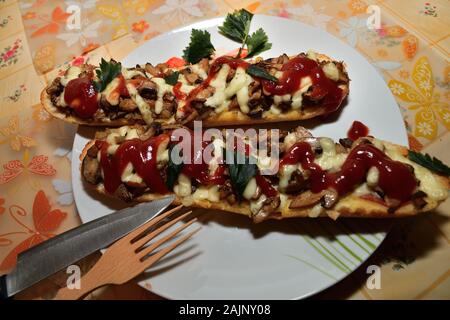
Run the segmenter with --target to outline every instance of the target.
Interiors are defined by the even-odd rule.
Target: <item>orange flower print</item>
[[[36,12],[26,12],[26,14],[21,17],[25,20],[30,20],[36,18],[37,14],[36,16]]]
[[[25,135],[21,133],[21,130],[19,126],[19,117],[16,115],[11,117],[6,127],[0,128],[0,144],[9,142],[11,149],[15,151],[19,151],[23,147],[28,148],[32,147],[36,145],[36,141],[31,137]]]
[[[404,102],[411,103],[407,108],[410,110],[417,110],[415,117],[415,125],[414,136],[421,137],[431,140],[436,138],[438,131],[438,119],[443,124],[446,130],[450,130],[450,111],[449,104],[440,100],[440,94],[434,91],[435,86],[433,73],[427,57],[424,56],[418,59],[414,66],[411,77],[414,84],[415,88],[403,82],[396,80],[389,81],[388,85],[394,95]]]
[[[367,3],[361,0],[350,0],[348,3],[348,7],[352,10],[353,14],[358,14],[365,13],[367,9],[368,6]]]
[[[385,27],[385,29],[386,35],[392,37],[397,38],[406,35],[407,31],[403,28],[399,26],[387,26],[389,27]]]
[[[400,70],[399,72],[399,76],[404,79],[410,78],[409,77],[410,75],[408,71],[404,70]]]
[[[4,198],[0,198],[0,215],[4,213],[5,212],[5,208],[3,206],[5,202],[5,199]]]
[[[32,215],[33,225],[31,228],[21,221],[27,214],[26,210],[16,204],[9,207],[9,212],[11,217],[23,230],[0,235],[0,246],[6,246],[12,244],[12,240],[8,236],[20,234],[27,234],[29,236],[10,251],[0,264],[0,270],[10,270],[16,263],[18,254],[54,236],[53,232],[58,229],[62,222],[68,214],[58,209],[52,209],[48,199],[44,192],[41,190],[36,193],[32,208]]]
[[[149,25],[145,20],[141,20],[138,22],[136,22],[132,24],[132,29],[134,32],[143,33],[147,28],[148,30]]]
[[[415,55],[418,49],[418,38],[413,35],[409,35],[402,41],[403,53],[406,58],[411,60]]]

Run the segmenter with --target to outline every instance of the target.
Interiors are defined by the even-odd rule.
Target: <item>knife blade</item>
[[[174,201],[174,195],[161,199],[127,208],[99,218],[56,236],[18,255],[17,264],[10,274],[0,277],[0,296],[5,297],[10,297],[47,277],[80,260],[88,255],[109,245],[127,234],[136,228],[145,223],[166,209]]]

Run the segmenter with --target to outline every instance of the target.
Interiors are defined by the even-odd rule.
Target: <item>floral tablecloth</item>
[[[76,127],[51,119],[39,103],[39,93],[49,80],[61,71],[64,65],[82,63],[87,59],[96,64],[101,57],[121,59],[142,42],[173,28],[211,17],[223,15],[242,6],[253,12],[290,18],[327,30],[360,51],[383,75],[403,114],[411,148],[430,153],[450,164],[450,66],[449,62],[450,40],[450,4],[447,0],[419,1],[369,1],[359,0],[311,1],[297,0],[275,1],[235,0],[111,0],[61,1],[34,0],[30,1],[0,0],[0,269],[1,274],[13,268],[18,253],[50,237],[81,224],[73,200],[70,174],[71,148]],[[434,214],[397,221],[387,239],[365,265],[333,287],[317,295],[316,298],[365,299],[413,298],[422,299],[450,299],[450,201],[446,201]],[[131,282],[122,286],[105,288],[94,293],[89,298],[154,299],[159,298]],[[63,282],[57,275],[20,294],[18,298],[49,298]],[[381,289],[371,291],[365,286],[367,277],[366,268],[367,264],[379,264],[382,271]],[[367,29],[366,22],[372,4],[381,11],[381,28],[374,30]],[[73,7],[81,13],[80,21],[71,21]],[[86,269],[97,256],[93,255],[85,263]],[[71,23],[79,23],[81,30],[70,28]]]

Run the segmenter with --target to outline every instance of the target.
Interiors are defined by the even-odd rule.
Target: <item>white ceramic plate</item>
[[[140,284],[146,287],[151,283],[151,290],[164,297],[178,299],[287,299],[302,298],[318,292],[332,285],[350,273],[369,257],[385,237],[387,226],[380,221],[368,220],[344,219],[334,222],[329,219],[275,221],[254,225],[249,219],[236,215],[217,212],[205,212],[199,216],[203,228],[190,242],[156,266],[140,279]],[[407,137],[400,112],[394,99],[384,81],[375,69],[354,49],[327,33],[298,22],[280,18],[257,15],[253,19],[252,30],[261,27],[266,31],[273,46],[271,50],[264,53],[263,57],[274,57],[283,53],[296,54],[311,49],[324,53],[337,60],[346,61],[351,81],[348,102],[341,112],[324,123],[310,122],[306,123],[317,136],[344,137],[353,120],[359,120],[369,126],[372,135],[407,146]],[[217,49],[224,52],[235,49],[237,45],[217,33],[217,27],[223,20],[219,18],[197,23],[154,38],[132,52],[123,62],[126,67],[149,61],[155,63],[162,62],[173,56],[180,56],[189,39],[191,27],[205,29],[211,33],[212,41]],[[73,149],[72,178],[75,200],[82,221],[87,222],[121,208],[123,204],[92,193],[81,181],[79,169],[79,155],[86,142],[93,134],[92,129],[80,129],[75,138]]]

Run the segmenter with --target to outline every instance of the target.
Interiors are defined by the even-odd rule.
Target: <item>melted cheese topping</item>
[[[143,180],[138,174],[133,172],[133,165],[130,163],[128,163],[123,172],[121,176],[121,181],[126,182],[139,184],[143,182]]]
[[[253,81],[252,77],[248,75],[244,69],[239,67],[236,70],[235,74],[233,78],[230,82],[225,90],[225,95],[228,100],[230,98],[236,94],[238,103],[242,112],[247,113],[250,111],[248,105],[249,96],[248,93],[248,87]]]
[[[65,87],[67,86],[68,82],[74,79],[78,78],[78,77],[81,72],[81,68],[76,66],[71,66],[69,69],[68,68],[64,77],[61,77],[60,82],[64,87],[64,88],[58,99],[57,104],[58,106],[63,107],[67,107],[68,105],[65,100],[64,98],[65,92]]]
[[[157,99],[155,105],[155,113],[159,115],[162,111],[163,107],[163,96],[167,93],[172,93],[173,91],[173,86],[170,85],[166,83],[166,82],[163,78],[159,78],[155,77],[151,79],[157,86]]]
[[[329,62],[323,66],[322,69],[327,77],[332,80],[334,81],[338,81],[339,79],[339,71],[336,65],[332,62]]]
[[[255,178],[251,178],[253,179],[250,179],[243,193],[243,197],[248,200],[252,199],[257,193],[258,191],[258,186]]]
[[[151,112],[149,104],[139,95],[134,85],[130,83],[129,82],[126,86],[130,95],[132,99],[137,105],[142,116],[144,120],[147,124],[151,124],[153,123],[153,119],[152,112]]]
[[[206,100],[205,105],[214,108],[223,107],[224,105],[228,106],[229,102],[230,101],[226,101],[226,97],[225,93],[226,83],[227,76],[230,69],[230,67],[225,63],[217,74],[215,79],[211,81],[210,86],[214,87],[215,91],[213,95]]]
[[[208,76],[206,72],[206,71],[196,64],[190,66],[191,70],[202,78],[202,79],[206,79]]]
[[[122,74],[124,77],[124,78],[128,80],[131,79],[136,76],[140,76],[145,77],[145,74],[143,72],[133,69],[129,70],[131,69],[122,68]]]
[[[336,151],[335,144],[333,140],[329,138],[320,138],[319,141],[323,151],[321,155],[317,157],[314,161],[317,164],[324,170],[334,171],[338,171],[345,161],[348,155],[347,153],[337,154]]]
[[[296,163],[295,165],[285,165],[280,168],[280,175],[279,186],[280,190],[284,190],[288,185],[292,175],[299,167]]]
[[[204,186],[201,186],[198,188],[196,190],[192,195],[193,200],[207,200],[211,202],[219,202],[220,200],[219,187],[215,185],[213,186],[208,187]]]
[[[414,173],[416,177],[420,182],[419,190],[424,192],[432,199],[438,201],[446,199],[448,191],[446,187],[438,181],[437,177],[429,170],[421,166],[416,163],[411,161],[405,157],[394,147],[390,147],[386,146],[386,152],[389,157],[394,160],[409,164],[414,167]]]
[[[120,94],[119,93],[115,91],[118,87],[120,84],[120,78],[117,77],[114,79],[109,83],[101,94],[105,97],[109,104],[113,106],[118,105],[119,103]]]
[[[184,197],[191,195],[192,191],[191,181],[190,178],[185,175],[181,173],[178,178],[178,182],[179,183],[174,186],[174,192],[177,196]]]
[[[267,198],[263,193],[258,199],[251,201],[250,202],[250,209],[253,214],[257,214],[260,210],[262,207],[264,202]]]
[[[67,83],[71,80],[78,78],[78,77],[81,72],[81,68],[76,66],[72,66],[68,69],[67,70],[65,76],[61,78],[60,82],[63,86],[67,86]]]
[[[320,203],[318,203],[309,210],[308,215],[309,217],[314,218],[319,217],[325,210]]]
[[[371,167],[368,171],[366,181],[367,181],[367,185],[373,188],[377,186],[378,185],[379,177],[379,170],[375,167]]]

